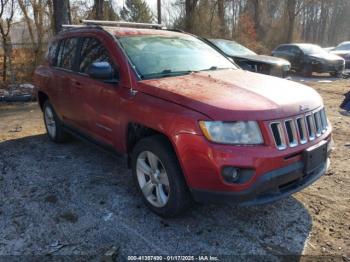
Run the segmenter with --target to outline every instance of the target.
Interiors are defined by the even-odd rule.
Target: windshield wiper
[[[173,71],[169,69],[166,69],[159,73],[155,73],[144,75],[144,79],[159,78],[175,76],[178,76],[190,74],[194,72],[194,71],[189,70],[179,71]]]
[[[231,69],[229,68],[218,68],[217,66],[213,66],[207,69],[200,70],[197,72],[202,71],[213,71],[218,70]]]

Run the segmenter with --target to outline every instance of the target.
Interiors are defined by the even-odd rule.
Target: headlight
[[[258,123],[254,121],[250,121],[242,122],[244,121],[232,122],[210,121],[199,121],[200,127],[205,136],[208,140],[213,142],[226,144],[249,145],[253,145],[262,144],[263,140],[261,132]]]

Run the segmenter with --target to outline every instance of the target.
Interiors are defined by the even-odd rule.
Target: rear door
[[[293,68],[297,70],[300,69],[301,66],[303,62],[303,53],[301,49],[297,46],[292,46],[290,51],[291,53],[290,63],[291,62]]]
[[[120,97],[119,93],[122,92],[119,83],[119,76],[118,72],[119,67],[114,59],[112,59],[111,53],[103,42],[103,40],[93,36],[83,37],[81,39],[79,54],[78,73],[74,84],[82,90],[77,102],[81,111],[81,123],[87,133],[95,139],[105,144],[112,145],[115,138],[115,129],[119,126],[118,121],[119,113]],[[91,78],[88,74],[89,67],[95,62],[107,62],[111,64],[115,72],[115,76],[113,81],[105,82],[101,80]]]
[[[60,40],[59,45],[59,49],[57,59],[53,68],[55,77],[54,78],[54,83],[57,94],[58,105],[59,109],[59,113],[65,122],[72,125],[76,125],[75,121],[77,118],[75,108],[76,108],[74,95],[72,91],[72,85],[76,72],[76,62],[78,43],[78,38],[74,37]]]

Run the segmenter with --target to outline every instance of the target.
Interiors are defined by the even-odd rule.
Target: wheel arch
[[[41,91],[38,91],[38,92],[37,96],[39,105],[42,111],[43,109],[43,107],[46,101],[50,99],[49,98],[48,96],[45,92]]]
[[[126,146],[128,158],[128,165],[129,169],[131,166],[131,162],[130,160],[133,149],[140,140],[144,138],[157,135],[162,137],[170,145],[176,156],[178,156],[175,149],[173,142],[170,137],[163,132],[162,132],[158,130],[138,123],[132,122],[127,125],[126,142]]]

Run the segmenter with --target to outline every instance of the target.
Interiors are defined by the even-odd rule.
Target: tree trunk
[[[104,0],[94,0],[95,17],[95,19],[99,20],[103,20],[104,18]]]
[[[287,0],[287,8],[288,20],[287,37],[287,42],[289,42],[289,43],[293,41],[293,36],[295,23],[296,13],[296,0]]]
[[[225,0],[218,0],[218,14],[220,22],[220,27],[219,32],[221,37],[224,37],[226,33],[226,29],[225,14],[225,8],[224,3],[225,5]]]
[[[3,62],[3,82],[6,83],[7,79],[7,58],[8,54],[7,47],[7,43],[6,39],[3,39],[3,46],[4,44],[3,49],[4,49]]]
[[[193,33],[194,17],[194,13],[198,0],[186,0],[185,3],[185,13],[186,11],[185,18],[185,28],[187,32]]]
[[[54,30],[55,34],[59,33],[62,29],[62,24],[70,24],[71,22],[70,9],[70,5],[69,0],[53,0],[53,14]]]
[[[161,6],[161,0],[157,0],[157,12],[158,20],[158,24],[161,24],[162,22]]]

